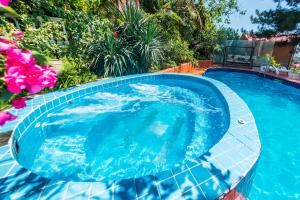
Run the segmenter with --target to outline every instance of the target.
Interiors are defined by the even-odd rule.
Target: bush
[[[93,59],[91,67],[92,71],[98,75],[111,76],[120,76],[129,72],[129,68],[135,66],[135,61],[132,49],[126,45],[122,38],[115,38],[113,34],[111,33],[105,35],[104,39],[100,41],[93,44],[90,48],[89,52]]]
[[[27,29],[24,33],[24,35],[23,46],[27,48],[35,50],[49,57],[61,58],[62,57],[66,54],[67,46],[67,42],[66,37],[63,31],[63,27],[62,24],[60,24],[53,22],[47,22],[37,29],[33,28],[32,27]]]
[[[162,33],[162,37],[165,42],[164,47],[165,58],[163,64],[163,66],[169,67],[177,66],[185,62],[193,62],[195,65],[197,61],[194,56],[194,53],[192,49],[190,49],[190,45],[189,41],[185,40],[181,33],[183,30],[187,31],[186,24],[182,17],[177,13],[170,9],[166,10],[162,10],[150,16],[152,20],[156,22],[158,26]],[[162,69],[162,67],[155,68],[158,69]]]
[[[73,15],[68,16],[66,20],[66,27],[68,35],[69,42],[68,51],[68,55],[74,57],[80,57],[83,59],[88,59],[88,50],[91,45],[96,42],[103,39],[105,34],[111,32],[112,25],[108,19],[100,19],[94,16],[90,16],[82,12],[81,13],[77,13]]]
[[[126,42],[133,50],[138,68],[134,69],[133,73],[140,73],[147,72],[151,66],[161,64],[163,57],[163,44],[156,24],[147,17],[145,15],[142,10],[135,7],[130,4],[125,10],[121,12],[122,20],[123,22],[119,28],[121,35],[125,40]]]
[[[115,36],[111,33],[106,33],[104,38],[92,44],[89,50],[89,55],[93,58],[91,67],[95,73],[99,75],[104,74],[104,76],[118,76],[127,74],[148,72],[151,66],[159,65],[162,61],[163,55],[163,45],[156,25],[143,15],[143,11],[132,6],[128,6],[125,10],[121,12],[121,25],[117,28],[118,32],[114,32]]]
[[[194,53],[193,51],[189,49],[188,43],[186,41],[182,41],[180,38],[177,38],[169,40],[165,47],[166,51],[166,59],[164,65],[171,66],[176,66],[186,62],[191,62],[196,65],[197,61],[194,57]]]
[[[70,87],[75,85],[82,84],[88,82],[95,81],[97,78],[97,76],[91,72],[90,71],[85,61],[78,58],[74,58],[66,57],[63,60],[64,65],[64,69],[63,70],[59,75],[57,84],[55,89],[61,89]]]
[[[137,36],[137,40],[133,47],[136,57],[137,55],[138,64],[139,68],[136,69],[136,72],[147,72],[151,66],[158,65],[160,65],[163,59],[163,46],[159,36],[158,37],[158,32],[156,26],[152,23],[148,23],[146,27],[143,29],[141,29]]]

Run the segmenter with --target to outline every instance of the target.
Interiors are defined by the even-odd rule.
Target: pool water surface
[[[247,103],[255,118],[262,146],[262,151],[249,197],[250,200],[275,200],[300,199],[300,90],[296,88],[282,84],[278,81],[274,81],[251,74],[227,71],[207,71],[205,76],[218,80],[226,84],[232,89]]]
[[[159,172],[194,159],[204,153],[221,139],[228,127],[228,114],[223,102],[212,88],[204,84],[185,80],[173,80],[150,80],[124,85],[85,96],[62,106],[54,112],[46,114],[35,126],[31,131],[23,136],[22,140],[29,142],[34,135],[42,135],[44,140],[35,140],[30,152],[20,151],[19,162],[28,169],[42,176],[50,178],[77,181],[100,181],[104,179],[119,179],[137,177]]]

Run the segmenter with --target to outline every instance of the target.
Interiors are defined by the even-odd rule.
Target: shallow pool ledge
[[[236,190],[241,193],[247,190],[248,176],[251,175],[260,155],[261,146],[255,121],[251,112],[247,106],[238,95],[225,85],[218,81],[208,78],[184,74],[143,74],[98,81],[73,88],[44,95],[32,100],[29,106],[37,104],[35,101],[40,101],[40,104],[34,107],[24,115],[15,128],[9,146],[0,147],[0,199],[17,199],[21,198],[30,199],[144,199],[173,199],[178,198],[201,199],[210,199],[223,198],[231,191]],[[45,178],[33,173],[19,165],[13,158],[16,154],[16,150],[15,143],[26,129],[37,120],[40,115],[49,110],[54,108],[53,102],[63,104],[75,98],[79,98],[87,94],[99,91],[102,87],[115,87],[123,84],[127,84],[134,80],[154,79],[158,77],[163,78],[178,78],[191,79],[198,81],[204,82],[215,88],[220,94],[227,106],[230,117],[230,122],[228,130],[219,142],[203,155],[199,155],[194,161],[159,173],[141,177],[121,180],[117,181],[110,180],[101,182],[70,182]]]

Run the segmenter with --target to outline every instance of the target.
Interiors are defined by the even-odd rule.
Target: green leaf
[[[38,65],[42,65],[41,66],[49,64],[48,58],[45,56],[36,51],[32,51],[32,53]]]
[[[5,14],[11,17],[18,17],[18,15],[15,11],[15,10],[8,6],[6,6],[0,5],[0,14]]]

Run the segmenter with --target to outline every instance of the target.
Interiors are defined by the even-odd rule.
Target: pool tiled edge
[[[218,81],[203,77],[189,75],[167,74],[145,74],[98,81],[73,88],[44,95],[30,101],[28,114],[20,115],[23,120],[19,121],[17,127],[14,131],[14,137],[19,138],[27,127],[29,129],[42,113],[55,108],[54,104],[48,102],[66,103],[70,100],[98,91],[102,88],[109,87],[114,87],[118,85],[125,84],[133,80],[142,79],[154,79],[159,76],[169,78],[183,77],[187,79],[196,79],[200,81],[205,82],[218,90],[228,105],[228,109],[230,116],[230,125],[228,130],[220,141],[207,152],[191,162],[166,171],[151,175],[118,181],[88,182],[68,182],[48,179],[35,174],[23,168],[14,160],[8,146],[0,147],[0,199],[12,198],[41,199],[142,199],[182,199],[186,198],[197,199],[210,199],[221,198],[231,190],[235,188],[252,169],[259,157],[261,148],[259,137],[254,118],[246,104],[240,99],[238,95],[225,85]],[[241,119],[246,123],[240,124]]]

